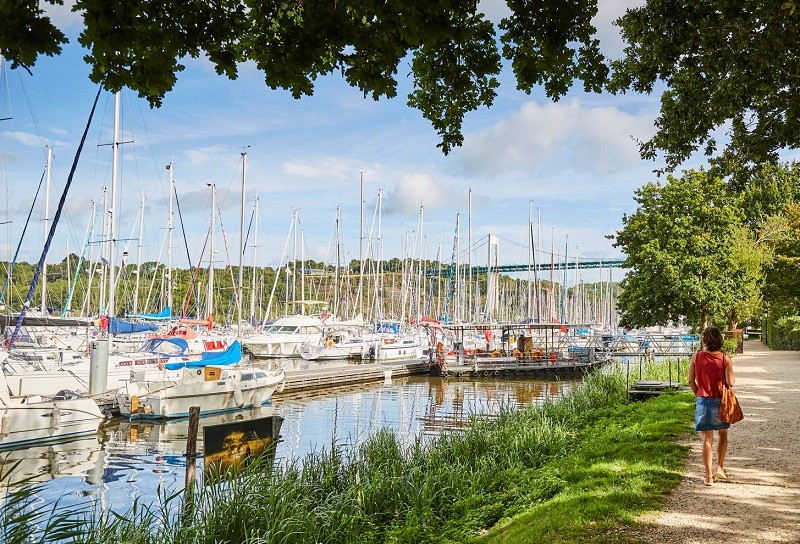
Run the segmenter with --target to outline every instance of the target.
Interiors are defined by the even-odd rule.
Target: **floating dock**
[[[428,360],[416,360],[402,361],[387,363],[352,364],[343,366],[339,365],[328,368],[323,367],[307,370],[301,370],[287,371],[284,385],[281,392],[287,393],[311,389],[345,385],[362,382],[379,381],[412,375],[429,373],[430,365]]]
[[[508,377],[527,374],[584,372],[592,369],[606,362],[601,360],[592,360],[584,358],[564,359],[508,357],[498,357],[494,358],[476,358],[471,360],[467,358],[455,363],[436,364],[432,366],[431,372],[440,376],[475,377]]]

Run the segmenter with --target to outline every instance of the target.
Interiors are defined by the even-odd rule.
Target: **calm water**
[[[462,428],[472,415],[496,415],[501,408],[543,403],[546,399],[559,396],[576,384],[573,380],[474,380],[413,377],[403,379],[279,396],[260,409],[202,418],[200,426],[242,419],[277,414],[284,418],[280,441],[277,447],[277,462],[302,458],[312,450],[330,449],[331,444],[358,443],[382,428],[392,429],[406,444],[420,437],[425,440],[435,436],[443,430]],[[28,475],[44,485],[36,498],[46,505],[58,500],[63,505],[77,505],[126,512],[136,498],[145,503],[156,503],[159,491],[169,493],[183,488],[186,462],[182,454],[185,450],[188,424],[186,420],[157,424],[114,420],[105,425],[97,436],[68,443],[0,453],[0,466],[5,473],[14,463],[20,463],[13,473],[13,481]],[[198,473],[202,473],[202,459],[199,459]]]

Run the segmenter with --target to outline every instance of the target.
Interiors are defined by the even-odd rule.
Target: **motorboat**
[[[307,342],[300,345],[300,356],[306,360],[324,360],[361,359],[363,350],[373,338],[364,334],[362,329],[346,327],[327,328],[322,338],[315,342]]]
[[[180,369],[177,375],[167,368],[160,374],[146,371],[131,371],[130,379],[117,391],[116,398],[122,416],[132,419],[163,419],[189,416],[190,407],[197,406],[201,408],[200,414],[204,415],[260,406],[269,400],[275,390],[282,386],[285,380],[285,372],[271,373],[262,369],[237,365],[223,366],[206,365],[190,363]]]
[[[22,395],[31,394],[52,395],[63,389],[68,389],[85,393],[89,391],[90,358],[63,351],[48,355],[43,348],[25,348],[18,350],[14,348],[2,366],[8,386],[13,394]],[[196,354],[190,353],[187,341],[181,338],[152,338],[144,343],[138,350],[128,353],[109,354],[106,391],[114,392],[123,385],[125,380],[129,379],[131,369],[153,370],[160,371],[169,363],[186,363],[209,360],[216,357],[223,357],[226,364],[239,363],[242,357],[241,345],[235,341],[224,350],[211,350]]]
[[[35,395],[11,396],[4,375],[0,372],[0,449],[10,449],[61,441],[95,433],[104,417],[95,401],[68,390],[64,390],[51,397]],[[3,351],[0,355],[4,360],[9,355]]]
[[[319,317],[304,315],[295,315],[279,318],[261,332],[242,339],[243,347],[256,358],[281,357],[301,357],[300,347],[305,343],[318,343],[323,337],[324,322]]]

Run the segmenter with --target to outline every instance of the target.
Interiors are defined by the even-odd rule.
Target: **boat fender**
[[[58,406],[54,406],[54,407],[50,415],[50,427],[53,429],[58,429],[61,425],[61,411]]]
[[[234,385],[233,397],[237,408],[242,408],[244,405],[244,401],[243,394],[238,384]]]
[[[10,433],[10,418],[9,413],[5,412],[2,417],[2,422],[0,426],[2,430],[2,436],[7,437]]]

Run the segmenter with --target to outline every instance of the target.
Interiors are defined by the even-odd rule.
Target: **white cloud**
[[[636,165],[640,160],[637,146],[631,137],[646,139],[652,132],[652,116],[648,113],[634,115],[609,106],[592,107],[584,106],[577,98],[566,102],[550,103],[542,106],[534,102],[527,102],[514,114],[479,134],[466,136],[462,154],[462,161],[468,171],[478,175],[498,175],[504,172],[534,169],[548,167],[549,171],[571,171],[594,175],[608,175]]]
[[[621,36],[619,27],[613,24],[614,21],[625,14],[626,10],[644,5],[644,0],[600,0],[598,3],[598,12],[593,21],[593,23],[597,29],[597,35],[600,41],[603,54],[611,58],[618,58],[622,56],[625,44]]]
[[[42,147],[44,144],[43,140],[37,135],[32,133],[19,131],[10,131],[5,133],[9,138],[21,144],[26,146],[37,147]]]
[[[283,173],[290,176],[296,176],[310,179],[321,180],[330,180],[331,178],[341,180],[349,180],[353,179],[354,173],[359,171],[359,166],[353,161],[347,158],[331,157],[322,157],[312,161],[303,161],[298,159],[288,160],[283,163]]]
[[[436,182],[433,177],[427,174],[406,174],[401,177],[392,189],[386,192],[384,210],[390,214],[412,214],[418,212],[421,205],[428,209],[434,210],[451,206],[454,199],[453,192],[448,188]]]

